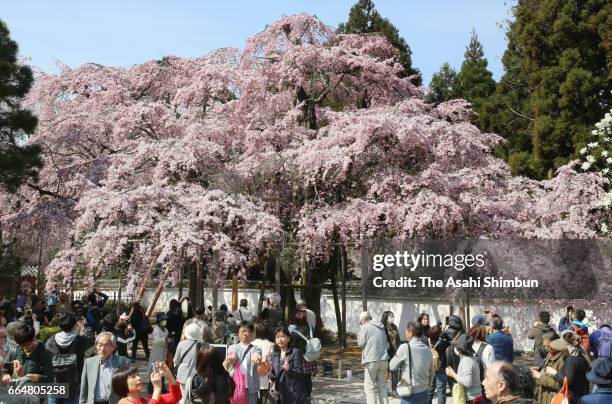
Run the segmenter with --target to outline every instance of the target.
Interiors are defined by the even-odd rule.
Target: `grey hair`
[[[497,371],[497,375],[498,381],[503,383],[508,387],[508,391],[512,393],[516,391],[519,384],[518,381],[518,374],[510,363],[503,361],[496,361],[490,366],[496,365],[498,366]]]
[[[300,299],[296,301],[296,305],[300,305],[307,306],[307,302],[305,300],[301,299]]]
[[[116,337],[113,333],[106,331],[104,332],[102,332],[96,336],[95,343],[97,345],[100,338],[104,336],[110,336],[111,338],[111,342],[113,346],[116,346]]]
[[[372,320],[372,318],[371,314],[367,311],[363,311],[360,315],[360,321],[368,321]]]

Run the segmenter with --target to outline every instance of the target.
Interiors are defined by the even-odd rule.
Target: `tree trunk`
[[[346,250],[344,246],[340,246],[341,256],[341,287],[342,309],[341,317],[342,321],[341,328],[342,334],[342,338],[341,343],[342,349],[346,349],[347,345],[346,330],[346,285],[347,263],[347,257]]]
[[[43,281],[42,260],[43,238],[42,234],[41,232],[39,239],[39,253],[38,260],[37,277],[37,281],[36,290],[38,291],[38,295],[40,296],[44,296],[43,291],[43,287],[44,283]]]
[[[284,277],[284,283],[286,284],[283,296],[283,300],[285,301],[285,318],[289,319],[291,315],[295,312],[296,306],[295,296],[294,292],[293,283],[293,270],[294,260],[292,254],[288,263],[288,267],[286,273],[283,273]]]
[[[332,292],[333,298],[337,327],[338,333],[337,331],[338,341],[339,345],[341,345],[343,340],[342,331],[342,319],[341,315],[340,304],[338,295],[337,278],[337,268],[336,264],[338,260],[333,258],[330,263],[331,265],[330,269],[331,283]]]
[[[367,311],[367,299],[365,291],[365,286],[363,278],[362,280],[361,290],[362,300],[362,309],[363,311]]]
[[[118,318],[120,314],[120,312],[119,314],[120,308],[121,299],[122,293],[122,284],[123,272],[120,272],[119,277],[119,285],[118,296],[116,300],[115,299],[116,314]]]
[[[301,107],[302,113],[300,120],[302,122],[303,126],[309,129],[316,130],[317,128],[317,122],[315,104],[313,100],[309,96],[306,92],[303,87],[300,86],[296,91],[296,95],[297,103],[303,103],[303,106]]]
[[[322,282],[324,269],[319,264],[315,264],[315,268],[309,269],[307,268],[304,272],[305,285],[308,285],[303,290],[303,297],[306,302],[308,307],[317,314],[317,323],[316,332],[319,334],[322,326],[321,309]]]
[[[183,286],[184,270],[184,266],[185,265],[181,264],[178,269],[179,270],[178,289],[179,289],[178,294],[178,299],[180,302],[183,296]]]
[[[281,291],[281,271],[280,256],[280,252],[279,250],[275,250],[274,262],[275,280],[275,292],[282,296]]]
[[[219,266],[218,253],[217,251],[213,251],[213,255],[212,266],[211,271],[210,269],[209,274],[215,274],[210,277],[213,283],[213,294],[212,298],[213,302],[213,309],[216,311],[218,308],[218,298],[219,280],[220,270]]]
[[[203,286],[203,269],[204,263],[201,259],[196,262],[196,279],[195,284],[196,302],[196,306],[203,306],[204,300],[203,293],[204,295]]]
[[[199,305],[198,301],[197,290],[197,263],[192,261],[188,263],[187,267],[188,283],[189,281],[188,295],[192,305],[197,306]]]

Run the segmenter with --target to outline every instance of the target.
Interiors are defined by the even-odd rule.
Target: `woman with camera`
[[[112,378],[112,389],[118,396],[122,397],[117,404],[147,404],[147,401],[141,394],[145,388],[143,380],[139,374],[139,370],[136,366],[130,365],[126,365],[116,371]],[[155,370],[150,377],[150,381],[153,386],[153,392],[149,404],[174,404],[179,402],[182,398],[180,389],[172,373],[168,367],[163,361],[155,365]],[[168,381],[170,393],[162,394],[162,377]]]

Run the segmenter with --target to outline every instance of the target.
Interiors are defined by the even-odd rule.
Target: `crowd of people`
[[[364,367],[364,389],[367,404],[388,403],[388,396],[400,397],[402,403],[418,404],[431,403],[436,396],[438,404],[446,403],[447,387],[455,404],[468,403],[527,403],[550,404],[564,398],[570,404],[612,403],[612,331],[609,324],[604,324],[589,334],[589,325],[585,323],[586,312],[566,305],[557,328],[550,324],[551,314],[543,310],[527,336],[534,341],[535,363],[531,366],[514,364],[514,346],[512,334],[500,316],[490,311],[474,316],[468,330],[460,316],[447,316],[444,326],[440,321],[431,326],[428,313],[422,313],[413,321],[409,321],[404,332],[406,343],[401,343],[400,332],[390,311],[383,312],[380,321],[374,320],[369,312],[361,313],[358,343],[362,348],[362,363]],[[387,380],[391,377],[391,391],[387,387]]]
[[[0,342],[1,386],[21,386],[42,383],[63,383],[69,387],[65,396],[28,397],[25,402],[108,404],[148,403],[223,403],[242,404],[269,403],[310,403],[321,345],[314,335],[318,317],[299,300],[290,320],[285,320],[278,294],[268,295],[259,314],[250,310],[247,299],[241,300],[238,309],[232,312],[223,304],[216,310],[209,306],[192,308],[186,298],[171,301],[167,311],[156,313],[152,322],[138,303],[133,303],[129,311],[118,315],[114,310],[106,311],[107,295],[95,290],[72,302],[64,293],[52,292],[41,299],[25,282],[17,297],[9,300],[0,295]],[[363,348],[364,389],[367,403],[387,403],[390,396],[396,396],[404,403],[431,403],[435,396],[439,404],[445,404],[449,392],[455,403],[532,403],[549,404],[562,395],[572,404],[612,403],[612,331],[606,323],[590,333],[585,311],[567,306],[557,327],[552,326],[550,313],[543,311],[527,335],[534,342],[535,362],[533,366],[515,365],[513,336],[500,316],[489,311],[472,317],[469,330],[459,316],[451,315],[442,323],[431,324],[428,313],[422,313],[403,330],[398,329],[393,311],[384,311],[379,322],[368,312],[361,313],[357,344]],[[140,344],[148,364],[146,369],[139,369],[135,361]],[[387,392],[387,382],[390,377],[391,390]]]
[[[280,295],[273,293],[266,298],[259,316],[250,310],[246,299],[240,300],[240,307],[231,313],[225,304],[215,310],[211,307],[197,307],[193,311],[187,299],[171,301],[167,312],[159,312],[151,322],[141,306],[134,302],[128,311],[118,316],[114,311],[104,311],[108,296],[95,289],[81,299],[71,302],[65,294],[51,293],[43,300],[25,283],[18,296],[11,300],[0,295],[0,363],[2,367],[0,393],[16,402],[17,397],[7,395],[7,385],[23,386],[41,383],[65,383],[68,387],[67,395],[49,395],[44,397],[22,396],[21,402],[63,404],[193,403],[213,404],[309,403],[312,390],[312,377],[317,371],[317,360],[320,343],[313,335],[317,316],[300,300],[291,319],[286,321],[280,306]],[[147,370],[136,367],[137,348],[141,344],[147,364]],[[187,301],[187,316],[182,306]]]

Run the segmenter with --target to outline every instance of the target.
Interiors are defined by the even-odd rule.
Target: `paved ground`
[[[313,403],[319,404],[328,403],[366,403],[363,388],[363,368],[361,364],[361,349],[352,341],[344,351],[335,346],[323,346],[321,357],[318,363],[320,373],[315,379],[313,385]],[[144,358],[144,352],[139,349],[136,364],[139,368],[142,377],[148,380],[147,363]],[[533,358],[529,355],[516,355],[515,364],[530,364]],[[399,404],[400,400],[389,396],[389,404]],[[347,370],[352,371],[352,381],[347,381]],[[452,398],[447,395],[447,403],[452,404]],[[387,385],[390,392],[390,378]],[[437,398],[432,401],[437,404]]]

